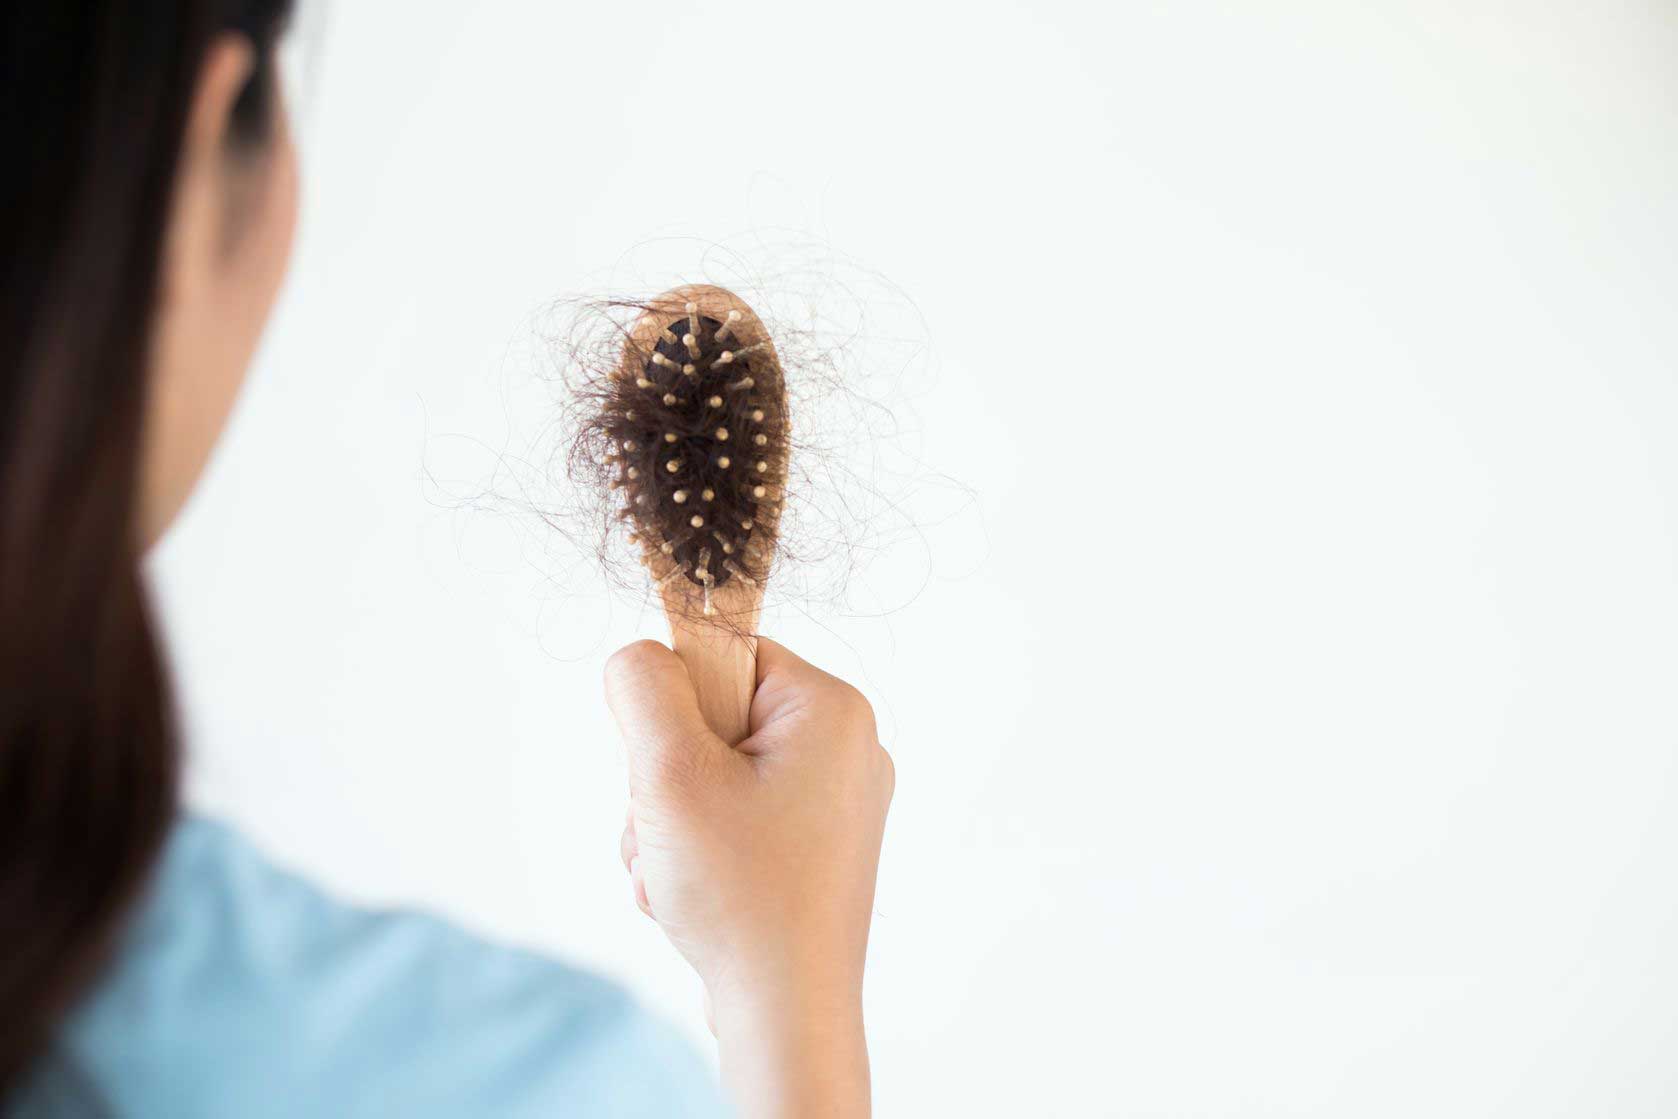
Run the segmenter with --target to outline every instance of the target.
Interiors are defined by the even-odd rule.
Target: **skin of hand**
[[[659,925],[705,983],[726,1084],[747,1116],[868,1114],[868,1068],[861,1016],[862,977],[884,826],[895,783],[894,765],[879,743],[872,708],[857,690],[766,639],[758,639],[757,680],[747,740],[732,748],[705,726],[687,669],[670,649],[651,640],[634,643],[614,655],[606,669],[606,697],[625,741],[631,800],[621,848],[640,907]]]

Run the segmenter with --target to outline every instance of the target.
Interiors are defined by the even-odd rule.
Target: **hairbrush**
[[[788,422],[783,371],[771,337],[758,316],[738,296],[717,286],[695,285],[677,288],[639,306],[644,311],[625,336],[620,362],[600,398],[598,428],[605,440],[609,482],[621,503],[617,509],[659,593],[672,632],[673,646],[692,678],[707,725],[732,746],[747,737],[749,709],[756,682],[755,636],[765,586],[775,554],[787,470]]]

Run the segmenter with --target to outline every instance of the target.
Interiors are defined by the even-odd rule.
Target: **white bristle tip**
[[[699,528],[703,526],[704,520],[702,516],[698,515],[694,515],[690,520],[690,525],[695,528]]]
[[[666,463],[666,470],[670,473],[675,473],[679,471],[681,467],[681,461],[673,459]],[[766,464],[760,464],[761,467]]]
[[[672,496],[673,501],[678,504],[682,504],[686,502],[689,495],[687,490],[676,490]]]

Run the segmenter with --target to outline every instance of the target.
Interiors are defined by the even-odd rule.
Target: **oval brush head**
[[[601,422],[622,503],[621,512],[661,593],[678,652],[690,667],[711,727],[732,744],[745,738],[745,715],[755,683],[755,659],[751,640],[774,555],[787,467],[787,417],[784,378],[775,347],[761,321],[741,299],[721,287],[694,285],[675,289],[648,302],[626,338],[621,362],[604,400]]]

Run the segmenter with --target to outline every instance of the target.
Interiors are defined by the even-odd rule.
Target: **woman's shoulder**
[[[40,1079],[40,1096],[68,1092],[97,1095],[113,1115],[438,1115],[710,1116],[722,1112],[713,1078],[691,1047],[614,983],[543,956],[485,942],[444,921],[418,913],[361,909],[338,902],[305,880],[273,865],[231,828],[200,816],[178,823],[147,902],[138,910],[110,972],[65,1025]]]

